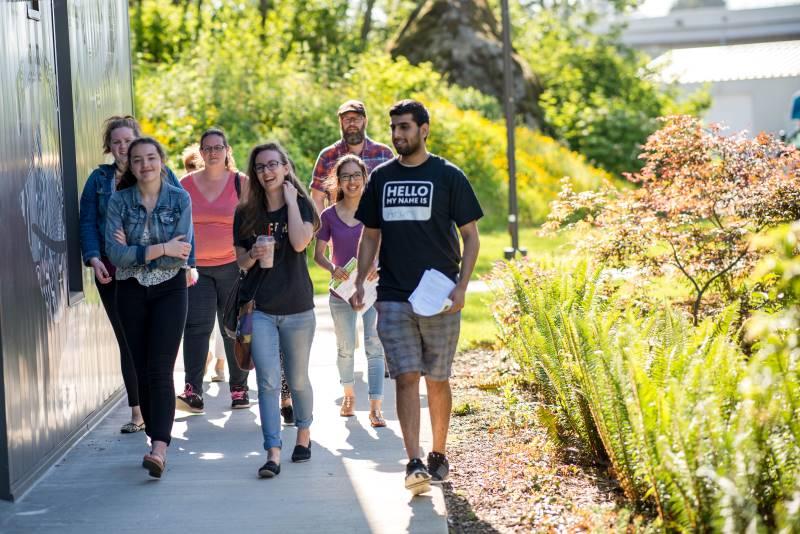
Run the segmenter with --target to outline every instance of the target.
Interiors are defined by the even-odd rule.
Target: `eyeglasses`
[[[358,116],[345,117],[341,117],[341,122],[347,124],[359,124],[363,122],[364,121],[364,117],[360,115],[356,115]]]
[[[273,171],[283,164],[282,162],[276,160],[272,160],[264,164],[259,164],[255,165],[254,169],[257,174],[263,173],[267,170]]]
[[[351,174],[343,174],[338,177],[341,182],[359,182],[363,180],[364,176],[363,172],[358,172]]]
[[[205,146],[200,149],[204,153],[209,154],[213,152],[221,152],[225,151],[226,147],[223,145],[216,145],[212,146]]]

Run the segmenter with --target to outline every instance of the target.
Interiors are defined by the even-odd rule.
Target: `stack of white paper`
[[[337,280],[331,280],[330,285],[330,289],[337,295],[344,300],[348,301],[355,292],[355,282],[357,274],[357,258],[352,258],[343,268],[349,275],[348,279],[343,281]],[[363,312],[369,309],[374,304],[377,299],[377,279],[372,281],[365,279],[364,286],[364,307],[358,312]]]
[[[456,284],[446,276],[440,272],[434,269],[428,269],[423,275],[417,287],[408,299],[415,313],[422,316],[432,316],[447,310],[452,306],[452,301],[448,298]]]

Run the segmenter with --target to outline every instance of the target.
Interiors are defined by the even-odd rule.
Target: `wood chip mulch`
[[[556,446],[548,441],[545,431],[534,418],[535,395],[506,385],[515,370],[499,351],[478,349],[458,354],[454,364],[454,377],[451,381],[454,414],[451,419],[447,450],[451,466],[450,480],[444,486],[450,532],[461,533],[530,532],[560,533],[587,532],[637,532],[646,529],[647,519],[631,512],[617,483],[608,476],[605,469],[593,465],[574,448]]]

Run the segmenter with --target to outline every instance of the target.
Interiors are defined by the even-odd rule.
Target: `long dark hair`
[[[131,142],[128,148],[128,159],[126,169],[120,180],[117,190],[121,190],[126,189],[136,184],[136,178],[131,169],[131,159],[134,147],[144,144],[149,144],[155,147],[161,159],[161,174],[162,182],[166,176],[165,161],[166,163],[166,155],[164,150],[160,143],[155,139],[151,137],[140,137]]]
[[[366,185],[368,174],[366,166],[362,160],[354,154],[346,154],[337,160],[333,169],[331,170],[330,175],[325,182],[325,187],[328,192],[337,191],[336,195],[335,202],[339,202],[344,198],[344,194],[339,179],[341,168],[348,163],[355,163],[360,169],[363,175],[364,185]]]
[[[289,166],[289,171],[285,178],[297,189],[299,201],[306,203],[313,213],[313,226],[315,234],[320,225],[319,216],[304,187],[297,178],[291,161],[285,149],[277,142],[272,141],[257,146],[252,149],[249,158],[247,172],[249,179],[249,193],[246,199],[236,207],[242,218],[242,224],[240,230],[240,237],[245,238],[255,234],[262,215],[267,205],[267,199],[266,192],[258,178],[255,171],[255,165],[256,159],[261,152],[268,150],[277,152],[280,156],[281,163]]]

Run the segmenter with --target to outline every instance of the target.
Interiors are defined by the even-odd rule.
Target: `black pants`
[[[104,284],[100,284],[95,277],[95,281],[101,301],[108,316],[118,344],[120,352],[121,370],[124,384],[128,399],[128,405],[132,407],[139,405],[139,399],[136,372],[133,360],[125,340],[123,329],[117,311],[115,298],[118,281],[112,278],[111,282]]]
[[[188,310],[185,329],[183,351],[185,375],[185,383],[190,384],[196,393],[202,394],[203,374],[209,348],[209,341],[216,319],[221,324],[227,298],[239,275],[238,265],[234,262],[220,266],[198,268],[199,276],[198,282],[188,290]],[[240,370],[236,363],[233,342],[223,331],[224,347],[229,370],[229,384],[231,388],[235,386],[246,386],[249,372]]]
[[[176,276],[155,286],[145,287],[133,278],[117,282],[117,307],[127,343],[135,365],[138,382],[140,404],[146,427],[146,434],[153,440],[170,443],[175,409],[175,391],[173,379],[174,366],[185,323],[187,310],[187,292],[185,272],[181,269]]]

